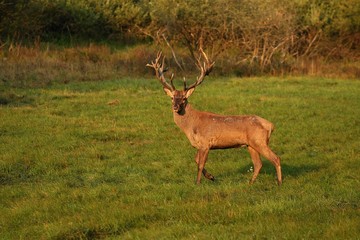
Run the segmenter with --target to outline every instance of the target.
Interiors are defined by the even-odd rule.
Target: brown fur
[[[207,178],[213,180],[214,178],[211,174],[206,171],[204,167],[207,160],[209,150],[214,149],[223,149],[247,146],[254,165],[254,173],[250,183],[254,182],[262,166],[260,155],[262,155],[273,163],[276,169],[278,184],[282,182],[280,159],[268,146],[270,136],[274,128],[273,124],[267,120],[255,115],[225,116],[207,112],[199,111],[191,107],[187,100],[195,89],[181,91],[164,88],[165,92],[172,98],[173,112],[174,120],[178,127],[185,133],[191,144],[194,148],[198,149],[196,156],[196,162],[198,165],[198,173],[196,182],[200,184],[201,173]]]

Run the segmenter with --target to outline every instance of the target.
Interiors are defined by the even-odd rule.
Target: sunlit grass
[[[94,239],[98,238],[143,239],[315,239],[356,239],[360,234],[360,196],[359,163],[360,129],[360,82],[333,79],[305,78],[243,78],[210,79],[196,89],[190,101],[195,108],[226,114],[257,114],[275,123],[276,129],[271,140],[271,146],[282,159],[284,182],[282,188],[276,185],[274,167],[265,160],[263,169],[254,185],[249,185],[251,162],[249,154],[243,148],[210,152],[207,169],[217,177],[215,182],[203,180],[201,187],[195,185],[196,166],[194,160],[195,152],[184,135],[173,123],[169,100],[155,79],[124,79],[102,82],[76,83],[29,90],[4,87],[0,97],[8,101],[0,106],[0,204],[0,235],[5,239]]]

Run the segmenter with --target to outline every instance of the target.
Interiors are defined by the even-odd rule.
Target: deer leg
[[[264,146],[263,146],[258,149],[256,149],[259,153],[269,160],[275,167],[276,168],[278,185],[281,185],[282,183],[282,175],[281,171],[280,158],[266,145]]]
[[[254,166],[254,170],[252,178],[250,181],[250,184],[253,184],[259,173],[262,167],[262,162],[260,156],[260,154],[253,148],[249,146],[248,149],[249,152]]]
[[[201,178],[201,174],[203,173],[205,164],[208,156],[209,149],[199,149],[197,155],[197,159],[196,159],[198,166],[198,170],[196,183],[199,184],[200,184]],[[206,173],[206,170],[205,171]]]
[[[203,167],[202,174],[208,179],[214,181],[215,179],[215,177],[204,168]],[[199,159],[201,155],[200,153],[200,149],[197,153],[195,159],[198,166],[199,164],[200,159],[199,161]]]

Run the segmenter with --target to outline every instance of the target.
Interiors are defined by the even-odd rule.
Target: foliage
[[[255,0],[251,1],[225,0],[157,0],[108,0],[104,1],[90,0],[0,0],[0,49],[13,44],[48,41],[53,42],[63,39],[72,43],[79,39],[86,42],[117,41],[124,43],[135,43],[152,41],[163,46],[171,45],[175,50],[187,48],[192,58],[197,57],[199,47],[204,48],[211,58],[216,60],[224,56],[221,61],[224,68],[235,69],[239,72],[274,73],[285,72],[295,67],[298,61],[311,61],[321,59],[328,61],[335,60],[356,61],[360,60],[360,4],[358,0],[343,1],[331,0],[327,1],[309,0],[286,1],[280,0]]]
[[[242,61],[246,61],[250,64],[257,64],[262,68],[271,64],[275,61],[276,55],[286,55],[294,44],[292,43],[291,38],[294,34],[293,23],[294,16],[288,13],[290,7],[280,1],[275,0],[261,1],[226,1],[222,0],[212,1],[208,1],[204,0],[200,1],[180,1],[172,0],[168,5],[163,1],[150,2],[152,24],[147,28],[148,34],[158,41],[162,40],[163,33],[170,36],[174,43],[180,42],[189,48],[191,55],[195,57],[196,50],[201,47],[207,49],[213,59],[225,50],[227,55],[231,55],[230,52],[236,52],[237,56],[234,60],[232,57],[229,61],[241,63]]]
[[[356,0],[346,1],[338,1],[334,0],[324,1],[309,0],[303,1],[301,0],[297,3],[298,5],[296,14],[298,22],[298,28],[302,38],[301,44],[308,42],[308,47],[304,50],[304,54],[315,56],[319,55],[324,56],[341,57],[348,56],[352,57],[357,54],[358,48],[360,41],[360,2]]]
[[[138,23],[139,8],[130,0],[110,0],[106,1],[86,0],[50,0],[20,0],[16,1],[2,0],[0,4],[0,12],[3,16],[0,22],[1,35],[2,39],[13,38],[16,40],[24,40],[39,37],[46,40],[52,40],[61,37],[65,37],[70,38],[75,37],[84,39],[89,38],[96,40],[105,39],[110,37],[114,34],[120,36],[126,34],[133,25]]]
[[[173,122],[170,102],[155,79],[137,79],[123,78],[112,81],[73,83],[38,89],[1,88],[3,100],[0,107],[0,232],[2,239],[221,239],[357,239],[360,233],[359,219],[360,185],[358,174],[360,170],[358,149],[360,129],[359,119],[360,103],[359,81],[317,78],[232,78],[208,79],[197,90],[190,100],[195,108],[226,114],[257,114],[275,122],[276,128],[270,143],[275,152],[281,156],[284,182],[280,188],[276,184],[274,167],[264,159],[264,168],[253,186],[249,185],[251,161],[246,149],[233,149],[210,152],[207,168],[218,179],[214,182],[204,180],[201,186],[195,186],[196,167],[194,161],[195,151]]]

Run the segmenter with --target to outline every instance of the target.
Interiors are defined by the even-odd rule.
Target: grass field
[[[170,101],[155,79],[124,79],[102,82],[73,83],[42,88],[25,89],[0,87],[0,195],[0,239],[261,239],[360,239],[360,81],[316,78],[210,78],[197,88],[190,100],[194,108],[225,114],[257,114],[275,123],[276,129],[270,143],[273,150],[281,157],[284,180],[281,188],[276,185],[274,167],[265,159],[263,169],[254,185],[247,184],[251,177],[251,159],[246,149],[234,149],[210,152],[207,168],[217,178],[215,182],[204,180],[200,186],[195,185],[196,166],[194,160],[195,152],[184,135],[173,122]]]

